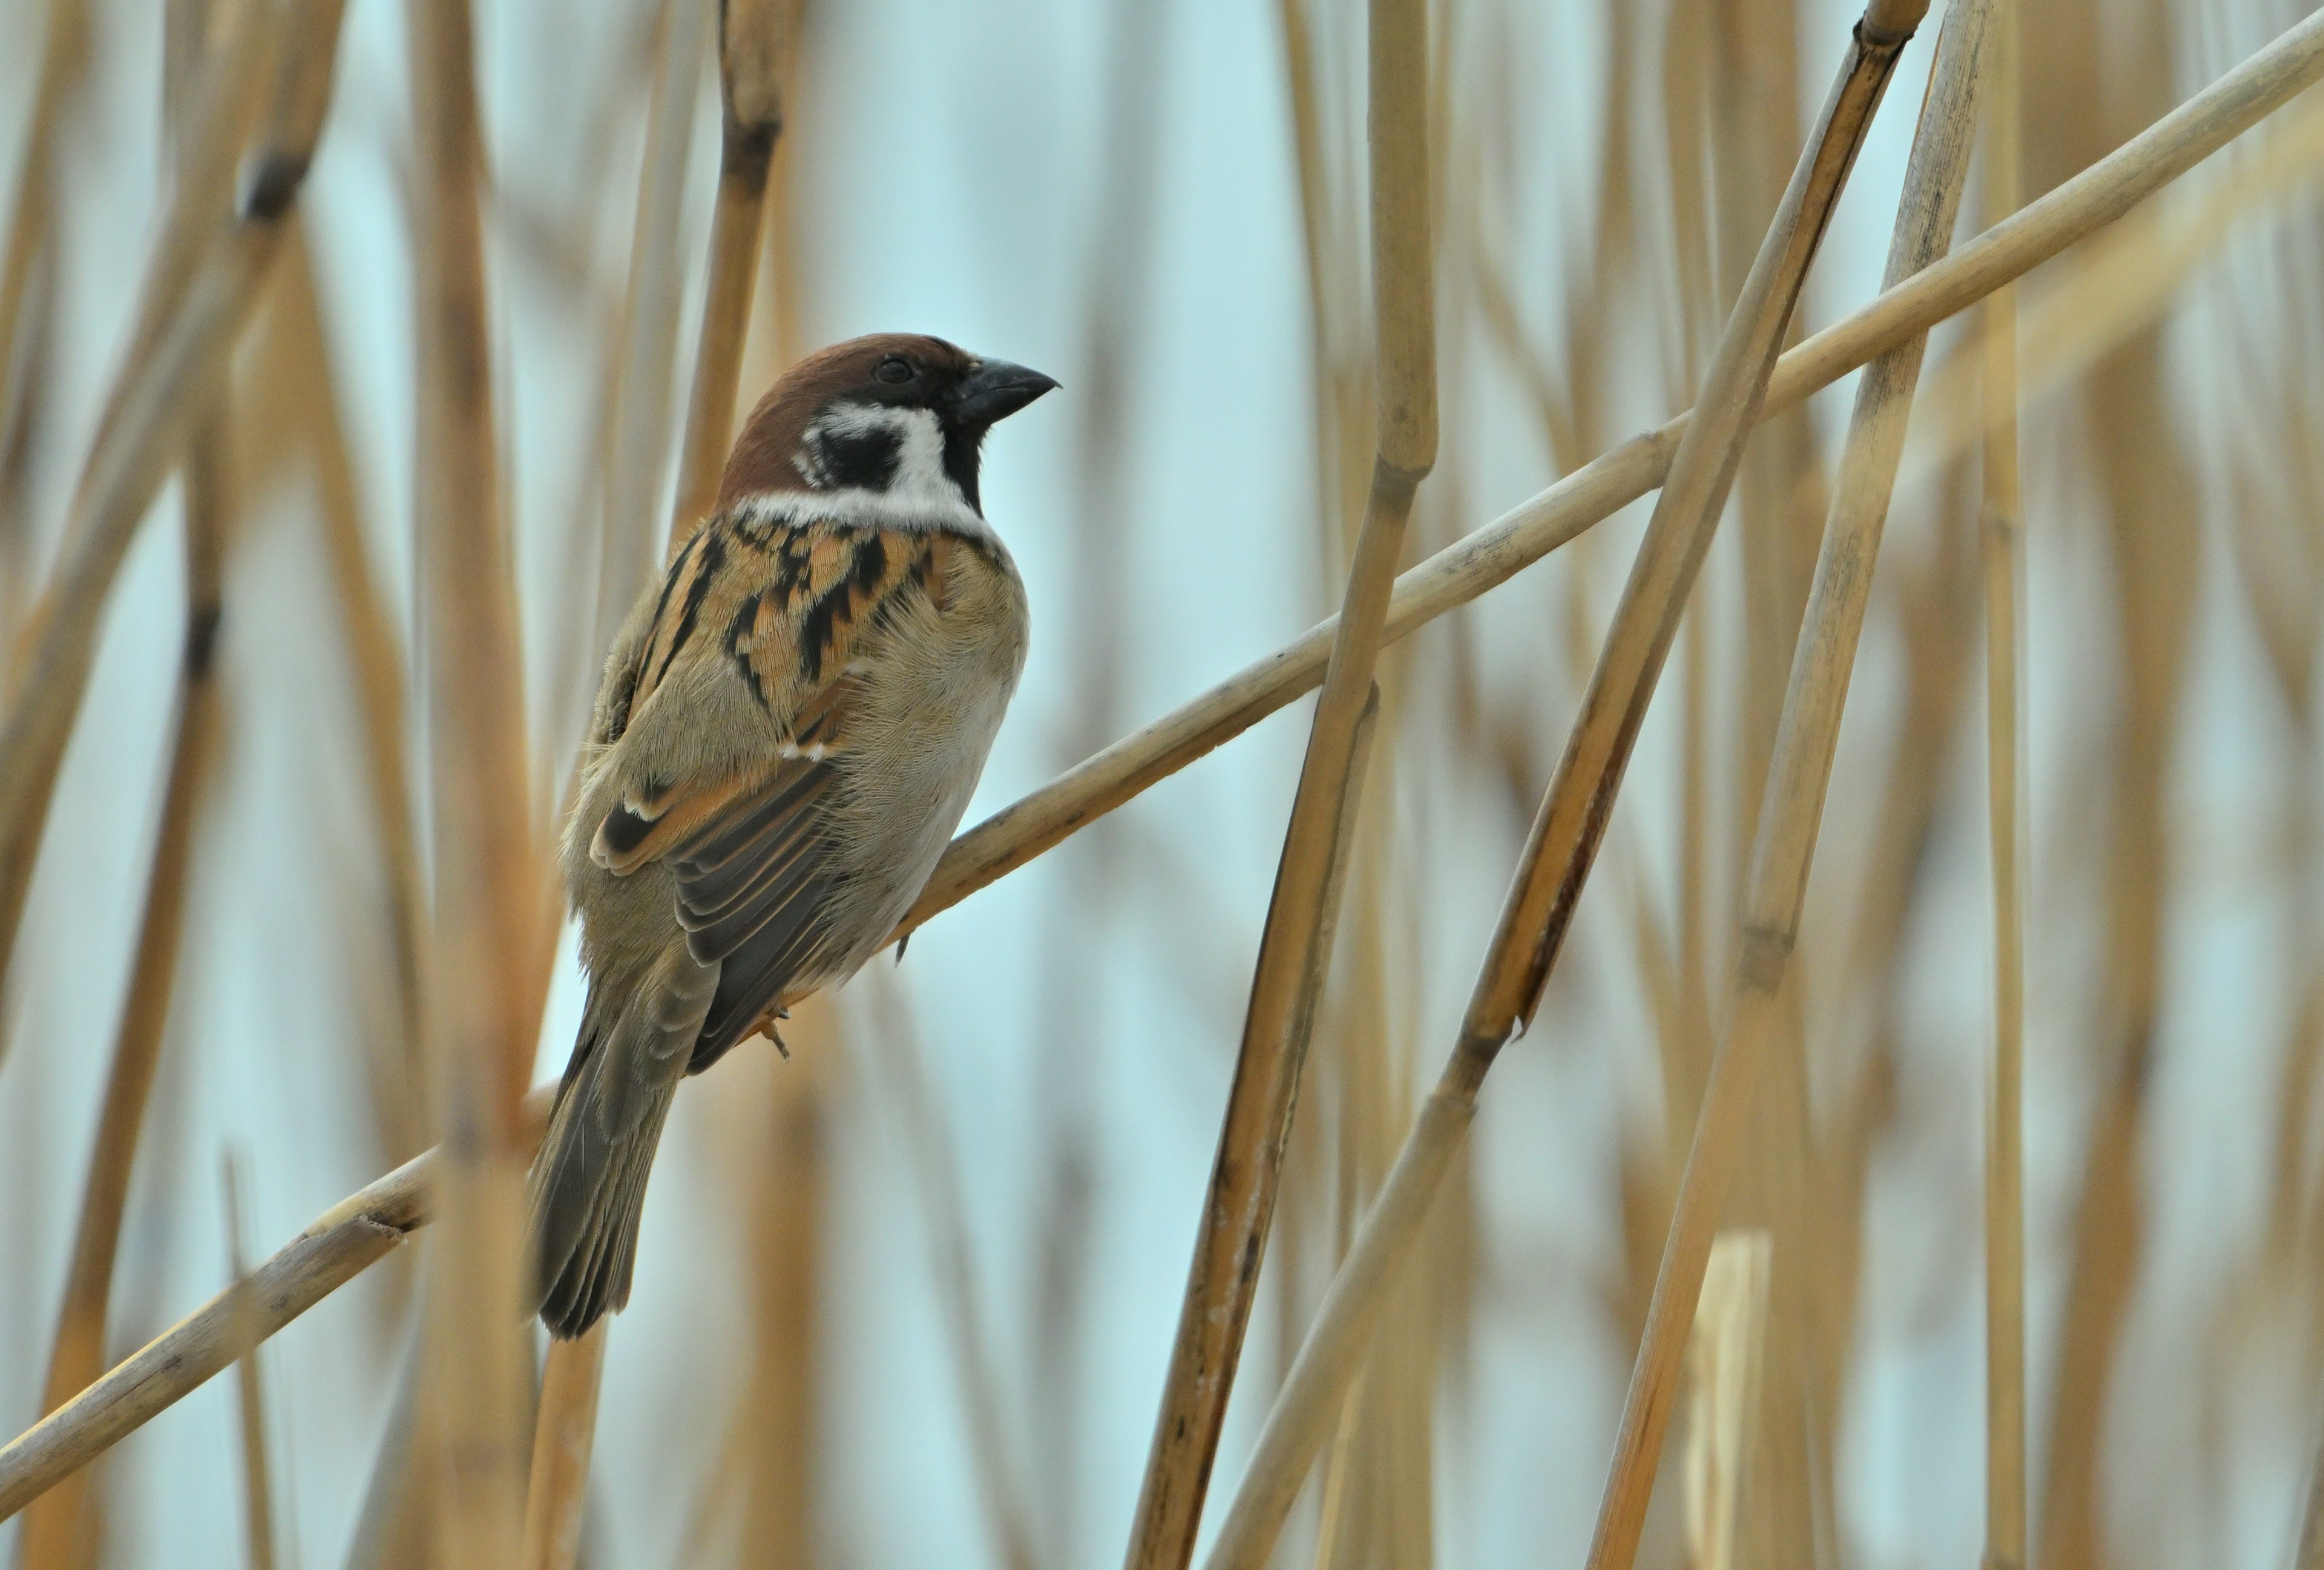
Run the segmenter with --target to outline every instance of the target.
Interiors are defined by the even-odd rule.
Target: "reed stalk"
[[[229,1331],[237,1378],[237,1413],[243,1476],[246,1557],[250,1570],[272,1570],[277,1561],[272,1519],[272,1495],[263,1384],[259,1366],[260,1317],[246,1272],[242,1187],[238,1165],[229,1150],[222,1163],[223,1200],[227,1239]]]
[[[2324,77],[2324,14],[2312,14],[2116,150],[1939,262],[1784,355],[1768,383],[1762,412],[1788,407],[2018,278],[2117,218]],[[896,933],[899,937],[1314,688],[1323,671],[1337,626],[1333,617],[985,820],[956,840]],[[1692,411],[1620,445],[1399,577],[1383,634],[1391,642],[1498,585],[1662,484]]]
[[[227,1367],[235,1356],[231,1294],[221,1293],[161,1334],[0,1452],[0,1521],[8,1519],[42,1493]],[[438,1156],[433,1150],[411,1159],[327,1211],[249,1274],[246,1286],[258,1303],[261,1339],[271,1336],[402,1242],[437,1214]],[[546,1129],[551,1096],[547,1087],[526,1098],[521,1150],[535,1149]]]
[[[433,804],[434,916],[425,992],[427,1036],[439,1155],[437,1180],[445,1225],[431,1254],[425,1302],[424,1483],[432,1492],[444,1570],[503,1570],[521,1552],[531,1363],[523,1329],[523,1169],[517,1109],[536,1046],[539,1000],[516,961],[536,947],[538,875],[529,804],[521,657],[500,499],[481,224],[483,159],[470,8],[465,0],[438,0],[409,13],[417,157],[418,531],[429,641],[429,725]]]
[[[1921,7],[1874,5],[1866,13],[1707,372],[1701,409],[1675,456],[1567,748],[1541,809],[1473,993],[1457,1045],[1321,1307],[1257,1443],[1250,1468],[1213,1550],[1212,1570],[1258,1570],[1267,1560],[1343,1388],[1368,1344],[1382,1304],[1474,1114],[1477,1091],[1500,1048],[1534,1010],[1595,852],[1637,729],[1720,512],[1818,240]],[[1691,1271],[1674,1285],[1667,1254],[1641,1355],[1674,1356],[1691,1320],[1710,1237],[1703,1228]],[[1671,1389],[1665,1373],[1660,1407],[1627,1413],[1618,1458],[1641,1455],[1649,1483]],[[1602,1565],[1609,1540],[1624,1565],[1644,1515],[1645,1490],[1635,1486],[1621,1496],[1628,1507],[1609,1540],[1604,1521],[1592,1563]],[[1674,1241],[1690,1207],[1683,1187]],[[1714,1067],[1711,1102],[1720,1101],[1720,1071]]]
[[[215,660],[222,619],[221,561],[234,508],[226,392],[217,388],[186,450],[181,473],[184,514],[185,623],[162,806],[125,999],[108,1067],[42,1406],[43,1415],[55,1409],[102,1374],[114,1277],[131,1175],[166,1030],[183,937],[194,833],[217,752],[219,717]],[[26,1570],[62,1569],[82,1561],[91,1496],[84,1475],[44,1498],[27,1514],[17,1556]],[[215,111],[214,102],[192,103],[205,51],[202,8],[180,5],[171,8],[171,46],[165,51],[164,119],[180,142],[201,132],[196,114]],[[51,26],[81,25],[60,6],[51,18]],[[236,28],[254,32],[247,7],[233,20]]]
[[[2324,13],[2306,18],[2142,133],[2005,221],[1782,356],[1767,386],[1766,407],[1792,403],[2013,281],[2113,220],[2324,77]],[[1329,622],[997,815],[956,842],[905,931],[1050,848],[1084,826],[1312,688],[1328,654],[1333,624]],[[1385,627],[1391,641],[1483,593],[1661,482],[1684,418],[1632,440],[1402,576]],[[215,1303],[166,1332],[0,1452],[0,1520],[217,1373]],[[337,1207],[256,1270],[270,1335],[384,1254],[428,1219],[425,1187],[433,1151],[405,1164]],[[546,1096],[530,1100],[527,1152],[546,1119]],[[1391,1175],[1382,1203],[1416,1181]]]
[[[108,1066],[42,1400],[42,1413],[53,1412],[104,1372],[105,1334],[132,1171],[165,1036],[186,924],[186,902],[195,832],[218,749],[219,700],[216,680],[216,655],[222,614],[219,556],[229,526],[226,437],[216,416],[206,420],[185,468],[186,622],[167,780],[124,1009]],[[19,1560],[28,1570],[70,1565],[88,1505],[84,1480],[76,1479],[27,1514]]]
[[[1752,1437],[1764,1373],[1771,1239],[1763,1229],[1738,1229],[1721,1232],[1712,1243],[1689,1340],[1687,1358],[1691,1391],[1686,1461],[1686,1535],[1691,1562],[1699,1570],[1733,1570],[1745,1561],[1738,1543],[1742,1503],[1752,1481]]]
[[[0,732],[0,966],[12,956],[57,772],[94,661],[102,605],[143,517],[250,312],[300,188],[327,112],[344,0],[297,0],[281,16],[272,87],[258,136],[241,166],[246,172],[227,210],[203,209],[204,181],[182,181],[171,200],[188,215],[164,221],[165,248],[149,269],[141,311],[155,322],[148,353],[133,353],[117,375],[100,431],[81,471],[67,524],[67,557],[37,631],[24,679]],[[191,157],[198,167],[233,169],[244,106],[222,89],[203,111]],[[221,60],[237,62],[266,43],[255,19],[219,46]],[[221,83],[243,80],[231,63],[216,72]],[[272,19],[272,7],[249,3],[249,14]]]
[[[1360,756],[1394,579],[1418,485],[1434,462],[1437,436],[1427,138],[1428,24],[1423,0],[1373,0],[1370,14],[1369,69],[1371,224],[1378,382],[1371,489],[1295,798],[1258,960],[1243,1034],[1126,1560],[1130,1570],[1182,1570],[1192,1559],[1202,1506],[1253,1301],[1279,1180],[1281,1160],[1336,911],[1347,833],[1363,790]]]
[[[594,671],[633,601],[657,571],[658,504],[669,462],[669,428],[685,272],[681,247],[684,198],[695,131],[695,103],[711,14],[711,0],[663,0],[659,8],[659,49],[650,97],[615,381],[613,425],[605,482],[596,609],[586,665]]]
[[[733,430],[739,377],[758,275],[771,163],[784,125],[784,76],[793,45],[798,0],[722,0],[717,41],[722,104],[721,162],[712,222],[707,277],[669,534],[669,555],[674,559],[697,523],[711,512]]]
[[[2026,1538],[2024,1205],[2022,1089],[2024,996],[2024,568],[2017,442],[2018,403],[2015,287],[2004,287],[1982,305],[1982,399],[1984,406],[1981,524],[1986,633],[1988,829],[1994,909],[1995,1035],[1987,1078],[1985,1170],[1987,1447],[1985,1570],[2024,1570]],[[2007,218],[2019,203],[2019,101],[2015,0],[1992,0],[1980,219],[1987,229]]]
[[[42,51],[4,254],[0,252],[0,434],[15,432],[30,388],[24,313],[35,270],[51,234],[54,217],[53,182],[60,125],[70,91],[86,63],[88,36],[88,0],[50,0]],[[14,702],[14,691],[0,679],[0,701]],[[21,525],[21,521],[0,517],[0,534]]]
[[[544,1368],[532,1445],[521,1567],[524,1570],[573,1570],[578,1552],[609,1320],[601,1319],[577,1340],[550,1340]]]

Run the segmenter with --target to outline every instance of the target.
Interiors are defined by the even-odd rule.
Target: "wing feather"
[[[593,830],[592,858],[619,874],[659,860],[675,876],[677,917],[697,964],[720,966],[718,982],[687,1067],[697,1073],[778,1009],[854,935],[833,930],[834,899],[845,882],[831,832],[861,682],[858,665],[866,636],[914,599],[934,604],[941,594],[946,542],[941,535],[847,527],[827,522],[770,526],[731,513],[706,528],[672,565],[631,672],[628,712],[641,718],[661,691],[698,690],[702,680],[729,680],[775,721],[782,739],[760,765],[736,775],[649,781],[626,792]]]

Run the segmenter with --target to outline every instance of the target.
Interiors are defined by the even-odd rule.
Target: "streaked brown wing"
[[[598,827],[599,861],[619,872],[659,858],[677,878],[678,916],[696,962],[720,965],[719,982],[688,1068],[696,1073],[746,1035],[847,937],[829,927],[840,873],[829,841],[830,812],[860,679],[854,669],[865,634],[916,598],[931,600],[942,563],[928,535],[816,524],[757,531],[727,524],[714,543],[692,547],[674,568],[641,653],[637,704],[648,702],[677,671],[703,660],[718,660],[790,734],[781,753],[749,778],[655,782],[644,799],[624,800]],[[714,568],[719,580],[698,587]]]

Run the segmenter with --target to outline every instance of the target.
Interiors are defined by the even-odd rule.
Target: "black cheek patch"
[[[884,425],[859,432],[823,432],[818,451],[825,487],[887,491],[893,484],[900,463],[900,432]]]

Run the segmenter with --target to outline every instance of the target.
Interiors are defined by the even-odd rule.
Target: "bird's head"
[[[722,507],[751,496],[780,492],[867,492],[962,503],[979,511],[978,469],[981,443],[991,426],[1058,385],[1052,378],[1020,365],[973,356],[942,339],[920,335],[881,334],[844,341],[802,359],[776,382],[751,413],[724,473],[718,502]]]

